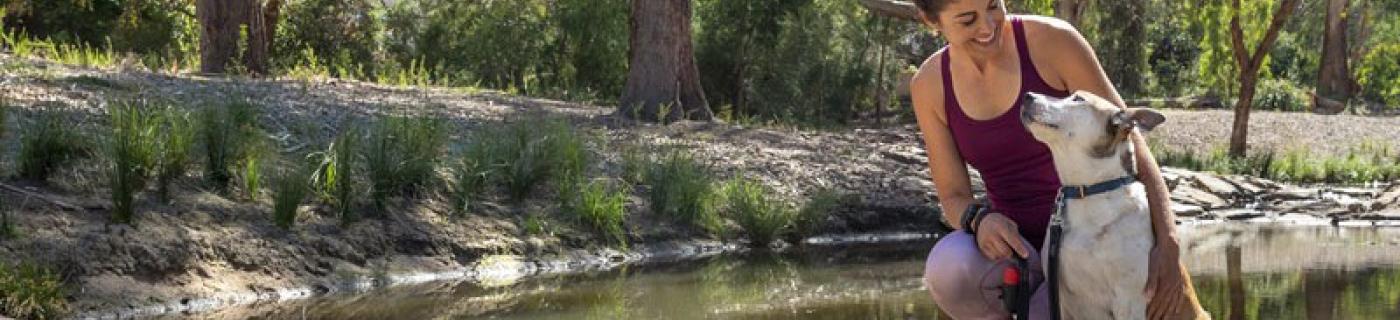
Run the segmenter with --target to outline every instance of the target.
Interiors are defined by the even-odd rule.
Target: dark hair
[[[916,6],[917,8],[934,22],[937,20],[937,14],[944,9],[948,3],[953,0],[914,0],[912,1]]]

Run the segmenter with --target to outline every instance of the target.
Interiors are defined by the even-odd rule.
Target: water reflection
[[[453,319],[946,319],[932,303],[919,280],[929,240],[899,245],[863,246],[859,248],[806,250],[781,254],[759,253],[719,257],[660,266],[637,267],[598,273],[530,279],[508,287],[483,287],[468,283],[441,283],[389,289],[356,296],[339,296],[221,311],[198,316],[225,318],[396,319],[440,318]],[[1202,304],[1218,319],[1400,319],[1400,240],[1400,231],[1366,230],[1337,231],[1332,228],[1274,230],[1268,229],[1188,234],[1185,258],[1191,268]]]

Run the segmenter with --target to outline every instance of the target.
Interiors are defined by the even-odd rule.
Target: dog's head
[[[1057,152],[1072,151],[1081,151],[1093,158],[1108,158],[1125,154],[1130,150],[1126,139],[1135,127],[1150,130],[1165,121],[1164,116],[1157,112],[1142,108],[1120,108],[1105,99],[1083,91],[1078,91],[1065,98],[1056,98],[1033,93],[1029,93],[1024,97],[1020,116],[1024,125],[1037,140],[1045,143]]]

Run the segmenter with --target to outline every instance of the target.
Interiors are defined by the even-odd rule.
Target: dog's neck
[[[1129,168],[1133,166],[1132,161],[1132,145],[1126,141],[1118,144],[1113,156],[1103,157],[1096,156],[1082,148],[1059,145],[1050,146],[1052,156],[1059,179],[1062,185],[1090,185],[1118,178],[1132,174]]]

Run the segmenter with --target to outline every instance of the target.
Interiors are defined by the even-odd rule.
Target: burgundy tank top
[[[949,50],[945,50],[941,61],[947,123],[958,151],[966,162],[981,173],[992,209],[1003,214],[1017,223],[1021,234],[1038,249],[1042,244],[1060,184],[1048,147],[1032,137],[1019,120],[1022,98],[1028,91],[1058,97],[1069,96],[1067,91],[1053,88],[1043,80],[1032,62],[1027,48],[1021,19],[1011,18],[1021,69],[1021,83],[1016,95],[1017,99],[1009,110],[993,119],[985,120],[972,119],[964,113],[956,98],[949,66]]]

